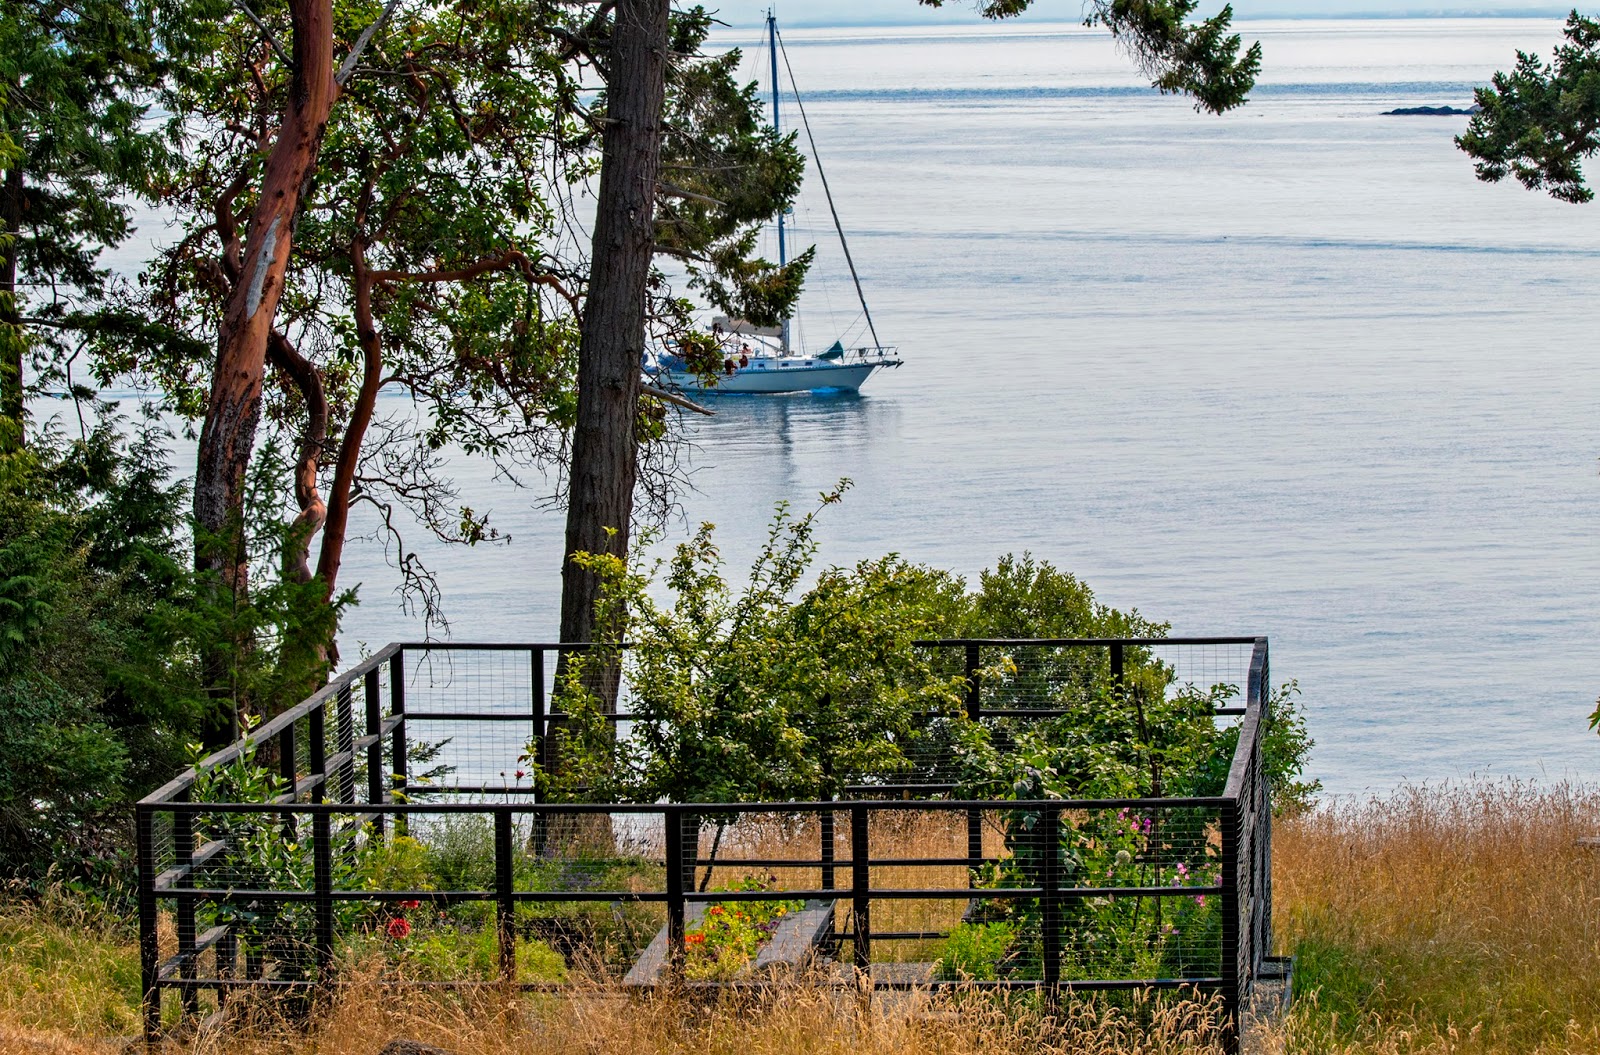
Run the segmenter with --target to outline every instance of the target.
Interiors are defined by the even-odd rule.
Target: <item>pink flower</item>
[[[519,780],[523,779],[525,776],[525,770],[518,769],[515,773],[516,778]]]

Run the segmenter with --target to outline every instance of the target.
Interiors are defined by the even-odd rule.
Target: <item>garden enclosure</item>
[[[715,987],[765,983],[782,964],[855,986],[1038,990],[1046,1000],[1068,991],[1188,988],[1218,997],[1236,1038],[1255,983],[1276,971],[1270,955],[1270,797],[1262,750],[1271,701],[1266,638],[928,641],[916,644],[965,686],[961,711],[927,715],[895,772],[846,775],[838,798],[800,802],[603,803],[549,800],[535,777],[559,745],[564,712],[552,707],[555,658],[572,644],[390,644],[306,700],[183,773],[137,805],[140,947],[147,1035],[154,1038],[174,1016],[220,1011],[239,990],[275,990],[296,998],[355,964],[375,965],[380,979],[431,986],[504,985],[539,991],[585,981]],[[1159,692],[1191,692],[1228,749],[1206,794],[1156,794],[1088,798],[1032,797],[1026,783],[978,797],[960,761],[961,731],[979,727],[1003,749],[1086,708],[1110,706],[1137,671],[1160,671]],[[710,952],[731,920],[754,920],[743,956]],[[612,722],[623,736],[633,719],[625,686]]]

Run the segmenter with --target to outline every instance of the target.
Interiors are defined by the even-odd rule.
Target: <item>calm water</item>
[[[1246,23],[1267,49],[1264,81],[1246,110],[1219,120],[1147,91],[1105,39],[1065,25],[792,32],[787,42],[883,339],[901,346],[907,366],[872,380],[862,397],[719,398],[716,419],[692,422],[694,491],[681,500],[686,519],[715,521],[731,560],[748,557],[778,499],[803,503],[843,475],[857,487],[825,520],[823,559],[840,562],[889,551],[972,575],[1003,552],[1029,550],[1086,579],[1106,602],[1172,621],[1174,633],[1268,633],[1276,677],[1300,680],[1316,739],[1315,774],[1337,793],[1471,774],[1600,778],[1600,742],[1584,728],[1596,695],[1600,577],[1595,290],[1600,287],[1600,206],[1568,207],[1512,187],[1480,185],[1450,141],[1465,119],[1380,117],[1393,106],[1470,102],[1470,89],[1524,48],[1547,52],[1559,35],[1556,21]],[[425,551],[442,575],[456,639],[549,639],[556,631],[561,518],[461,462],[466,499],[514,536],[509,548]],[[362,582],[364,603],[347,622],[346,649],[422,633],[396,610],[382,551],[370,545],[349,555],[346,582]],[[838,253],[824,257],[806,307],[806,333],[821,345],[854,320]],[[795,216],[810,239],[825,238],[820,198]]]

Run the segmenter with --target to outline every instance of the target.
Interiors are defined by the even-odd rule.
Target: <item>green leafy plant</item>
[[[807,800],[835,796],[852,780],[884,778],[908,769],[931,712],[961,721],[962,675],[942,671],[911,642],[937,626],[945,613],[927,602],[947,578],[892,556],[819,572],[813,586],[800,588],[816,555],[815,526],[818,511],[841,500],[846,480],[798,519],[780,504],[743,589],[728,584],[709,523],[677,548],[664,570],[670,602],[658,603],[651,589],[664,564],[639,573],[614,556],[586,554],[576,560],[602,578],[601,640],[632,642],[623,659],[634,720],[632,732],[619,738],[604,712],[603,672],[615,656],[591,652],[569,664],[559,690],[570,718],[558,735],[553,765],[538,774],[543,789],[555,795],[592,800],[702,802]],[[720,835],[727,819],[711,817]]]
[[[990,981],[998,979],[997,966],[1010,951],[1017,937],[1017,926],[1011,922],[997,921],[986,923],[962,923],[955,927],[945,942],[935,968],[936,977],[941,980],[954,981]]]
[[[282,816],[266,812],[197,812],[192,830],[197,845],[218,840],[226,847],[208,866],[230,886],[244,890],[311,890],[314,885],[314,849],[310,840],[288,830]],[[231,924],[245,949],[258,951],[279,962],[284,975],[306,974],[317,920],[315,905],[304,901],[247,900],[237,897],[206,904],[211,924]],[[288,787],[282,777],[257,761],[258,744],[247,732],[234,759],[208,768],[199,764],[204,748],[192,744],[197,774],[190,791],[190,801],[201,803],[271,803]],[[379,871],[396,863],[374,856],[379,842],[354,817],[330,816],[330,851],[334,889],[371,889],[370,882]],[[335,900],[335,928],[348,933],[372,912],[358,901]]]
[[[710,905],[701,919],[685,928],[685,977],[691,980],[730,980],[753,962],[761,947],[770,941],[782,917],[803,909],[803,902],[796,900],[729,901]],[[776,877],[768,876],[739,879],[720,888],[725,891],[771,891],[776,889]]]

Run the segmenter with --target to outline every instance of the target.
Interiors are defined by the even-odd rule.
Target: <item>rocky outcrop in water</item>
[[[1469,108],[1459,108],[1447,105],[1439,106],[1422,106],[1397,108],[1383,113],[1384,116],[1465,116],[1478,113],[1481,108],[1475,104]]]

